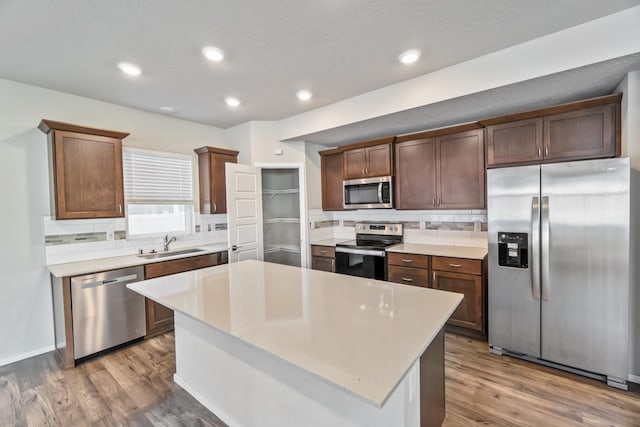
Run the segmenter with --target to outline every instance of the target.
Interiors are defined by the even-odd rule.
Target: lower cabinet
[[[227,252],[215,253],[148,264],[145,265],[145,279],[149,279],[213,266],[227,263]],[[149,299],[146,299],[147,333],[146,337],[152,337],[164,333],[173,329],[174,322],[173,310],[168,308]]]
[[[429,271],[430,257],[425,255],[398,253],[388,253],[387,259],[388,265],[388,281],[416,286],[429,287]]]
[[[449,291],[463,294],[464,298],[447,323],[448,331],[487,338],[487,291],[486,258],[484,260],[389,252],[387,257],[388,267],[388,280],[392,282],[417,286],[429,287],[445,291]]]
[[[466,328],[483,333],[484,326],[483,311],[483,297],[482,280],[481,276],[439,271],[433,271],[433,278],[432,287],[436,289],[464,294],[464,298],[449,320],[449,324]]]
[[[331,272],[335,272],[335,248],[330,246],[313,245],[311,246],[312,258],[312,269],[317,270]]]

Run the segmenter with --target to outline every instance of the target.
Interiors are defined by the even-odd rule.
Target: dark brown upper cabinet
[[[393,176],[392,148],[393,137],[383,139],[365,142],[349,145],[349,148],[345,147],[343,155],[343,174],[344,179],[354,179],[370,177],[389,176]]]
[[[543,118],[534,118],[513,122],[500,124],[487,127],[487,164],[494,166],[506,164],[529,162],[536,162],[542,160],[543,156],[543,145],[542,140]]]
[[[127,133],[91,128],[49,120],[42,120],[37,128],[48,134],[49,150],[49,165],[51,190],[51,214],[56,220],[124,217],[123,173],[122,162],[122,140],[130,134]]]
[[[321,159],[322,210],[333,211],[343,210],[343,153],[339,150],[326,150],[321,152],[320,151]]]
[[[225,163],[237,163],[238,151],[206,146],[194,150],[198,155],[199,190],[200,208],[200,213],[205,214],[219,214],[227,212],[226,199],[226,190],[225,167]]]
[[[608,157],[619,156],[621,151],[620,142],[620,111],[621,93],[556,106],[528,112],[509,115],[480,121],[487,128],[487,167],[495,167]]]
[[[483,130],[477,125],[471,124],[399,137],[396,144],[396,209],[483,209],[485,205],[485,190],[484,145]]]
[[[396,175],[395,180],[396,202],[395,209],[436,209],[437,200],[436,137],[430,137],[396,143],[395,149]]]

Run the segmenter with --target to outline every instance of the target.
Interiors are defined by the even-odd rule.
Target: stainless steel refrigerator
[[[629,371],[629,299],[630,165],[627,157],[487,170],[488,198],[489,282],[489,343],[491,353],[513,355],[606,380],[609,385],[625,389]]]

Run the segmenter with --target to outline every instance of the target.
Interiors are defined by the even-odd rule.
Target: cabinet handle
[[[433,280],[434,284],[437,280],[437,275],[436,271],[433,271],[433,276],[432,274]]]
[[[450,268],[451,267],[453,267],[457,268],[463,266],[460,264],[455,264],[449,263]]]
[[[332,259],[331,264],[332,272],[335,272],[335,259],[336,258]]]
[[[549,148],[547,145],[545,148],[545,157],[548,157],[549,155]]]
[[[215,202],[213,204],[213,212],[216,212],[217,210],[217,206]]]
[[[441,198],[438,198],[437,202],[437,206],[440,207],[441,203]]]
[[[408,263],[410,263],[414,260],[410,259],[402,259],[403,262]]]
[[[436,206],[436,199],[434,196],[432,204],[435,208]]]
[[[366,169],[364,167],[362,170],[362,174],[365,175],[366,175],[366,171],[365,173]]]
[[[406,282],[412,282],[413,280],[414,279],[402,277],[402,280]]]
[[[540,146],[538,146],[538,158],[541,158],[542,156],[542,151]]]
[[[122,214],[122,206],[120,203],[118,206],[119,210],[119,214]]]

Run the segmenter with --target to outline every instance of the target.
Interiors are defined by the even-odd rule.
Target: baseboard
[[[50,345],[45,347],[27,352],[4,359],[0,359],[0,366],[6,365],[32,357],[45,353],[55,350],[55,345]]]
[[[640,375],[636,375],[630,374],[628,376],[628,381],[638,384],[640,384]]]
[[[203,395],[196,391],[187,383],[176,373],[173,377],[175,383],[181,387],[206,408],[215,415],[226,424],[230,427],[244,427],[241,423],[233,417],[226,413],[206,398]]]

